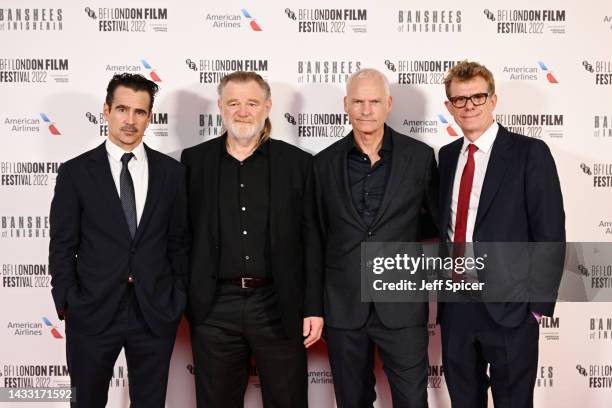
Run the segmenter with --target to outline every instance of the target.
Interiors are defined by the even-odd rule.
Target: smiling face
[[[494,121],[493,112],[497,102],[497,97],[495,94],[489,96],[483,105],[476,106],[468,99],[466,106],[462,108],[455,108],[450,101],[445,101],[445,105],[466,137],[473,142],[479,137],[491,126]],[[479,75],[466,81],[453,80],[450,85],[449,94],[450,98],[461,96],[469,97],[475,94],[488,92],[488,85],[485,79]]]
[[[118,86],[113,93],[112,107],[105,103],[103,113],[108,124],[109,140],[126,151],[130,151],[139,145],[142,140],[145,131],[149,123],[151,113],[149,109],[150,103],[150,97],[147,91],[135,91],[129,88],[122,86]]]
[[[244,141],[259,136],[264,127],[265,121],[269,114],[272,103],[271,99],[267,96],[265,91],[255,81],[239,82],[234,82],[230,81],[223,88],[220,96],[218,100],[218,106],[221,113],[223,123],[228,131],[228,136]]]
[[[367,135],[376,135],[384,133],[384,125],[392,106],[392,97],[387,93],[384,80],[374,75],[367,76],[354,78],[344,99],[344,105],[345,111],[349,116],[353,128],[353,132],[358,136]]]

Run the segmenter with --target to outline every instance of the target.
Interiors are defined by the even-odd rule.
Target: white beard
[[[244,141],[249,140],[259,135],[264,128],[265,120],[259,123],[248,124],[242,123],[238,123],[230,119],[222,118],[225,127],[227,128],[228,132],[236,138]]]

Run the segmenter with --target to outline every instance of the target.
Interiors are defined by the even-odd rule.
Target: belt
[[[223,284],[238,286],[242,288],[257,288],[269,285],[272,283],[272,279],[268,278],[257,278],[241,277],[239,278],[234,278],[220,279],[220,282]]]

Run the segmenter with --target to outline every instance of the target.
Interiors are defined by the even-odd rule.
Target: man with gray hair
[[[375,400],[374,345],[378,348],[390,385],[394,407],[427,408],[427,390],[428,304],[424,302],[414,303],[361,302],[360,244],[371,242],[415,242],[438,234],[433,224],[437,210],[437,168],[433,150],[423,143],[395,131],[385,123],[393,103],[387,79],[375,69],[361,69],[348,78],[344,107],[354,128],[348,135],[316,155],[313,169],[324,260],[324,313],[326,324],[326,336],[338,408],[371,407]]]
[[[309,181],[312,163],[311,155],[287,143],[270,138],[271,124],[268,116],[272,105],[270,86],[258,73],[238,71],[225,76],[218,87],[218,105],[226,131],[223,135],[185,150],[181,156],[187,170],[187,186],[193,245],[190,257],[190,280],[189,305],[198,407],[242,408],[250,370],[251,356],[255,357],[257,370],[260,376],[263,401],[266,407],[307,407],[307,381],[306,350],[320,338],[323,326],[320,248],[316,226],[312,185]]]

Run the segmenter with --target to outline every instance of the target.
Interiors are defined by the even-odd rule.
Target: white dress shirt
[[[493,144],[497,135],[499,127],[498,122],[494,122],[473,144],[478,148],[474,153],[474,157],[475,169],[468,211],[466,237],[466,242],[472,242],[474,230],[480,197]],[[450,220],[447,235],[450,242],[453,242],[461,177],[468,158],[468,146],[472,143],[468,139],[464,137],[463,144],[458,160],[454,180],[450,212],[451,210]]]
[[[134,184],[135,200],[137,215],[137,225],[139,224],[145,204],[148,188],[148,177],[149,179],[148,162],[144,145],[142,141],[139,145],[131,151],[135,155],[128,163],[128,169],[131,175]],[[106,142],[106,147],[112,175],[118,195],[120,195],[120,175],[122,167],[121,157],[127,152],[107,139]]]

